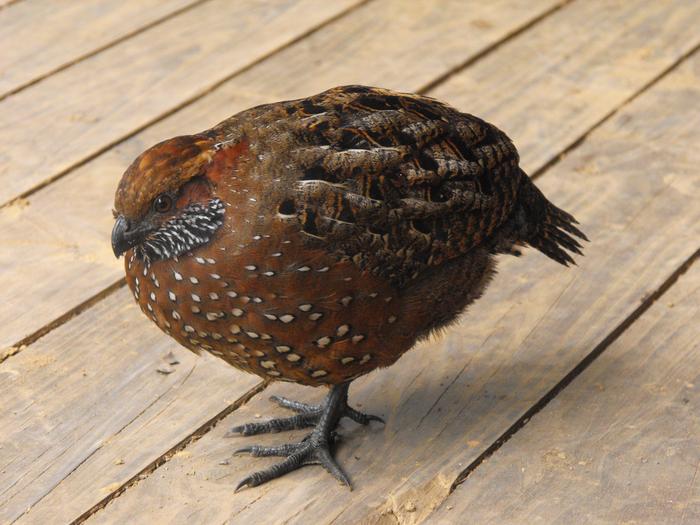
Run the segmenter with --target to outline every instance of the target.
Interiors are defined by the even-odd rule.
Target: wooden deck
[[[496,0],[492,1],[432,0],[81,0],[0,0],[0,363],[0,523],[300,523],[309,524],[508,523],[700,523],[700,140],[700,3],[695,0]],[[282,384],[267,385],[212,358],[194,356],[163,335],[142,315],[124,287],[122,263],[114,259],[109,243],[113,192],[124,168],[144,148],[167,137],[198,131],[254,104],[307,95],[348,82],[426,93],[496,123],[515,140],[524,166],[551,200],[576,215],[591,240],[578,267],[566,270],[531,250],[521,259],[502,258],[499,276],[482,299],[443,338],[419,345],[392,367],[356,381],[351,390],[352,402],[387,419],[387,425],[366,428],[343,422],[338,457],[357,487],[350,493],[319,468],[306,468],[264,486],[232,493],[238,479],[272,460],[230,456],[244,439],[224,439],[225,431],[236,423],[280,412],[266,400],[273,393],[318,401],[323,391]],[[271,444],[286,438],[274,434],[254,441]]]

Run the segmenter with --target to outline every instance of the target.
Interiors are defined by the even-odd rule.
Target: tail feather
[[[519,198],[519,204],[522,212],[518,214],[521,223],[519,229],[519,240],[537,249],[552,259],[566,266],[576,263],[568,252],[582,255],[582,246],[576,238],[588,241],[586,236],[577,226],[578,222],[572,215],[551,204],[526,175],[523,180]]]

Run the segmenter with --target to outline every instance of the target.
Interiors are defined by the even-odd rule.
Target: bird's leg
[[[336,462],[332,455],[331,448],[335,440],[335,429],[341,417],[348,417],[362,424],[367,424],[373,420],[384,422],[381,418],[361,413],[349,407],[347,403],[349,383],[332,386],[330,392],[320,405],[310,405],[275,396],[270,398],[281,406],[297,412],[295,416],[277,419],[261,423],[254,423],[242,425],[232,428],[228,435],[235,433],[246,435],[314,426],[314,430],[300,442],[268,447],[253,445],[238,449],[235,453],[247,452],[256,457],[267,456],[281,456],[287,459],[266,469],[254,473],[241,480],[236,489],[256,486],[283,475],[304,465],[319,464],[343,484],[351,486],[349,479]]]

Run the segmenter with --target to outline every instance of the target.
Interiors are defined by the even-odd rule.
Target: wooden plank
[[[290,85],[290,91],[308,94],[327,88],[336,76],[339,81],[361,81],[355,50],[347,47],[350,40],[365,51],[361,54],[366,60],[363,70],[374,72],[368,82],[415,90],[458,65],[554,6],[555,0],[538,0],[527,5],[511,0],[490,3],[483,13],[478,9],[466,9],[462,1],[441,3],[439,8],[430,0],[412,3],[413,9],[407,13],[402,0],[367,4],[283,52],[283,58],[272,57],[226,84],[194,104],[122,144],[25,200],[0,209],[0,243],[12,249],[0,252],[0,315],[4,328],[0,336],[0,349],[16,343],[104,289],[123,275],[121,264],[115,261],[108,243],[113,220],[110,212],[119,175],[143,149],[167,137],[202,130],[239,110],[278,98],[265,92],[276,85]],[[465,40],[464,27],[484,18],[495,21]],[[433,53],[416,53],[394,42],[409,37],[419,46],[434,49]],[[324,61],[319,74],[308,75],[308,66],[319,61]],[[34,297],[32,310],[17,307],[27,297]],[[420,23],[428,18],[431,24]]]
[[[99,494],[106,496],[125,480],[137,473],[172,445],[159,435],[159,425],[168,425],[173,435],[181,440],[194,426],[191,421],[173,416],[179,410],[189,411],[196,405],[198,415],[214,416],[229,399],[220,399],[211,394],[212,385],[201,383],[199,392],[186,398],[186,402],[175,399],[169,407],[169,414],[156,414],[145,426],[140,415],[133,422],[134,433],[124,444],[120,441],[126,433],[122,431],[113,439],[107,429],[103,438],[111,446],[104,446],[76,466],[72,464],[67,475],[59,483],[42,489],[47,493],[32,508],[25,518],[33,522],[51,521],[58,507],[68,516],[88,509],[94,502],[99,488],[108,487],[109,491]],[[108,224],[103,231],[95,219],[96,202],[104,198],[103,214],[108,217],[114,180],[105,182],[104,173],[118,173],[128,161],[149,143],[161,137],[144,135],[111,151],[115,156],[104,155],[114,164],[102,163],[81,180],[79,192],[81,199],[72,199],[66,193],[51,205],[62,206],[61,200],[70,200],[73,204],[62,214],[66,222],[61,225],[54,224],[38,225],[35,238],[48,245],[61,242],[62,236],[73,228],[82,232],[80,245],[71,245],[72,249],[80,252],[85,259],[93,262],[94,270],[82,275],[81,280],[89,281],[98,278],[103,267],[114,268],[114,278],[122,273],[120,267],[108,253]],[[207,125],[218,116],[221,107],[248,107],[257,101],[231,92],[219,92],[205,104],[196,104],[182,114],[179,121],[172,121],[172,129],[160,128],[157,132],[175,133],[182,129],[183,123]],[[517,24],[526,22],[534,13],[509,9],[507,4],[502,4],[503,11],[501,31],[508,32]],[[147,444],[136,460],[125,461],[116,480],[109,467],[114,461],[123,457],[123,451],[134,447],[142,440]],[[7,225],[34,224],[33,220],[20,214],[37,207],[37,202],[33,197],[29,205],[7,208],[20,216]],[[479,46],[497,37],[489,31],[486,41],[472,40],[464,49],[465,56],[445,56],[455,63],[480,50]],[[58,294],[71,294],[73,286],[59,280],[55,278],[45,283]],[[441,73],[443,65],[433,65],[426,59],[424,76],[416,80],[427,83],[432,75]],[[349,33],[342,32],[342,20],[327,29],[329,38],[348,38]],[[35,266],[42,258],[42,254],[34,252],[25,262],[25,272],[34,273]],[[305,52],[308,60],[312,61],[324,48],[314,47]],[[115,352],[127,352],[131,349],[128,343],[115,343]],[[148,323],[144,318],[139,325],[135,320],[131,330],[136,338],[141,326]],[[443,20],[453,25],[454,12],[446,11]],[[18,357],[35,352],[33,346],[6,362],[11,363]],[[362,15],[366,19],[378,16],[376,11],[364,10]],[[394,17],[398,3],[393,11],[387,11],[387,23]],[[518,14],[522,19],[509,19],[505,13]],[[417,22],[403,18],[400,27]],[[451,39],[461,38],[456,30],[448,35]],[[434,38],[426,31],[420,34],[424,39]],[[402,54],[400,60],[416,60],[408,55]],[[72,273],[80,272],[79,267],[65,268]],[[18,236],[13,248],[21,246],[22,240]],[[93,220],[86,232],[87,217]],[[336,52],[340,52],[341,40],[336,45]],[[104,322],[111,323],[113,318],[107,316]],[[82,451],[76,450],[70,453],[78,456]],[[61,184],[77,174],[70,174]],[[61,266],[54,260],[54,270]],[[35,468],[30,460],[30,465],[22,468]],[[435,23],[432,30],[441,28]],[[76,499],[76,494],[86,495]],[[363,34],[364,38],[369,39],[369,34]],[[37,301],[36,309],[42,305]]]
[[[700,231],[700,187],[697,175],[700,150],[688,146],[700,141],[700,56],[695,56],[587,137],[586,141],[538,182],[541,189],[557,203],[575,214],[592,240],[578,268],[563,269],[533,251],[520,259],[504,258],[497,278],[487,293],[458,326],[440,340],[420,345],[390,369],[361,379],[351,390],[351,400],[367,411],[387,417],[387,428],[371,430],[343,424],[339,459],[357,484],[353,493],[340,486],[322,469],[303,469],[265,486],[230,494],[237,479],[275,460],[229,456],[240,444],[283,442],[287,436],[223,440],[224,429],[249,419],[254,414],[273,414],[270,404],[260,395],[189,448],[187,457],[172,458],[165,470],[155,472],[94,516],[93,522],[121,523],[135,520],[180,523],[187,521],[251,523],[263,515],[269,523],[346,523],[419,522],[447,497],[453,480],[482,452],[618,326],[696,250]],[[323,392],[304,393],[292,384],[271,387],[269,393],[318,399]],[[218,463],[230,459],[229,466]]]
[[[114,42],[155,23],[182,9],[195,4],[198,0],[147,0],[138,2],[114,0],[86,0],[79,2],[57,2],[53,0],[26,0],[0,11],[0,49],[4,50],[0,56],[0,97],[14,91]]]
[[[182,348],[144,320],[141,312],[131,300],[129,290],[123,289],[33,344],[31,350],[15,356],[0,366],[0,395],[3,400],[0,423],[0,523],[9,523],[23,516],[31,523],[68,523],[118,487],[191,431],[245,394],[260,381],[256,377],[239,373],[214,358],[198,358]],[[172,350],[179,362],[170,374],[157,373],[165,364],[160,357]],[[71,485],[71,492],[61,490],[64,483]],[[85,470],[94,474],[88,478],[81,475]],[[39,503],[38,512],[29,510]]]
[[[655,523],[679,524],[700,522],[700,486],[697,474],[700,464],[700,311],[700,264],[696,262],[689,271],[583,373],[566,389],[452,493],[429,521],[433,523],[457,523],[465,515],[473,523]]]
[[[258,60],[361,0],[258,0],[251,2],[231,2],[224,0],[211,0],[53,75],[34,85],[1,101],[0,110],[4,123],[0,128],[0,142],[4,144],[0,167],[0,204],[47,181],[184,103],[197,97],[238,70]]]
[[[577,2],[531,30],[526,37],[507,42],[494,54],[455,75],[431,92],[432,96],[449,101],[468,112],[485,117],[500,126],[515,139],[520,149],[527,152],[523,159],[523,167],[529,172],[534,172],[552,160],[552,143],[561,151],[581,138],[581,129],[588,129],[699,44],[700,40],[696,25],[700,19],[700,3],[682,0],[675,2]]]

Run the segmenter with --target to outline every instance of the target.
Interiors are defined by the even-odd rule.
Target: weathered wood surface
[[[108,242],[114,186],[119,173],[141,150],[166,137],[205,128],[234,111],[286,96],[281,92],[266,93],[276,85],[294,84],[292,96],[312,93],[331,85],[335,77],[345,82],[366,82],[414,91],[483,49],[498,38],[493,28],[498,28],[501,38],[537,14],[528,3],[527,15],[512,8],[517,4],[501,4],[502,12],[485,19],[481,10],[472,11],[476,28],[493,19],[483,39],[464,39],[462,27],[454,23],[464,8],[459,4],[420,16],[432,20],[424,32],[412,31],[416,20],[399,16],[399,6],[387,2],[379,12],[369,4],[227,82],[207,97],[127,141],[32,196],[28,204],[22,201],[0,210],[0,241],[15,248],[0,258],[0,288],[8,298],[0,304],[0,316],[6,328],[0,336],[0,347],[14,344],[105,288],[122,275],[121,265],[115,263]],[[619,3],[614,16],[605,2],[573,3],[540,24],[452,78],[432,94],[504,126],[528,154],[523,160],[532,170],[540,168],[651,79],[666,69],[698,42],[692,21],[698,17],[698,4],[676,3],[676,10],[685,11],[685,17],[651,17],[658,24],[650,31],[648,18],[637,14],[656,9],[657,1]],[[550,98],[564,99],[576,77],[581,79],[576,105],[562,104],[562,111],[543,110],[530,114],[533,105],[545,106]],[[595,58],[588,53],[581,63],[575,57],[589,40],[613,34],[621,40],[610,50],[601,48]],[[400,45],[387,49],[384,40],[377,38],[378,26],[391,43],[411,36],[420,48],[437,49],[433,54],[416,54]],[[365,69],[359,72],[353,54],[345,52],[349,36],[368,50]],[[548,44],[536,69],[518,54],[519,48],[534,49],[543,38]],[[591,33],[563,32],[558,28],[580,19],[590,20]],[[17,315],[16,301],[25,294],[39,299],[33,311]],[[519,86],[500,90],[503,70],[528,79]],[[472,68],[480,79],[481,92],[461,89]],[[317,75],[305,74],[309,64],[323,59],[323,67]],[[633,53],[643,44],[658,61]],[[638,70],[633,84],[617,71]],[[21,280],[30,265],[33,281]],[[610,86],[607,97],[600,97],[600,86]],[[56,221],[57,215],[71,221],[67,227]],[[541,13],[555,4],[543,2],[538,8]],[[553,44],[547,38],[552,32],[561,36]],[[607,25],[610,17],[618,21],[617,27]],[[69,197],[78,194],[87,195],[79,201]],[[457,54],[455,42],[464,46]],[[530,162],[529,148],[535,148]],[[392,58],[394,67],[385,67]],[[556,71],[564,71],[559,81]]]
[[[527,151],[522,166],[531,174],[552,160],[552,143],[561,151],[581,138],[581,130],[592,126],[676,63],[700,44],[697,22],[700,17],[700,2],[684,0],[668,2],[640,1],[594,1],[573,3],[528,31],[528,38],[519,38],[506,43],[498,51],[451,78],[431,92],[432,96],[449,101],[469,112],[483,116],[500,126],[516,140],[519,148]]]
[[[60,509],[61,517],[68,519],[74,518],[114,490],[197,427],[190,420],[176,417],[179,410],[191,411],[193,406],[197,407],[196,417],[208,419],[227,407],[236,397],[211,395],[212,385],[207,383],[206,374],[202,373],[199,378],[189,379],[189,395],[183,394],[170,404],[168,412],[153,416],[149,411],[135,418],[131,425],[134,430],[126,439],[121,431],[116,439],[110,439],[112,428],[108,427],[104,436],[99,438],[107,441],[110,446],[102,446],[96,451],[85,447],[81,440],[68,452],[78,458],[64,470],[60,470],[60,465],[54,466],[55,474],[49,483],[37,484],[39,495],[31,499],[32,509],[21,521],[39,522],[56,517],[56,509]],[[164,135],[152,137],[140,137],[126,144],[130,149],[125,152],[121,146],[99,159],[110,158],[117,168],[109,170],[105,165],[96,166],[87,176],[81,175],[81,186],[73,186],[59,194],[49,192],[73,179],[81,170],[50,186],[33,196],[29,205],[10,206],[3,211],[10,213],[20,213],[43,207],[42,201],[37,201],[38,197],[48,192],[53,197],[43,202],[66,219],[60,224],[50,222],[37,227],[33,241],[40,238],[50,245],[73,226],[81,228],[81,239],[75,239],[73,247],[84,246],[86,238],[94,242],[95,252],[101,257],[85,257],[94,263],[101,260],[114,271],[110,270],[111,280],[103,283],[105,287],[121,274],[121,264],[115,262],[109,251],[109,210],[114,183],[113,179],[105,181],[104,172],[118,174],[126,163],[142,149],[148,145],[148,141],[160,140]],[[219,99],[192,106],[176,121],[160,124],[154,132],[181,133],[182,126],[200,122],[202,127],[210,125],[213,119],[218,119],[220,108],[235,105],[241,109],[262,101],[236,95],[228,92],[225,100]],[[62,266],[61,272],[71,276],[71,282],[90,281],[98,277],[103,267],[97,264],[91,264],[94,271],[78,275],[82,270],[78,267]],[[109,344],[109,351],[119,354],[132,352],[134,340],[123,343],[107,335],[98,350]],[[57,265],[55,259],[53,264],[44,266],[48,269],[52,267],[53,275],[46,274],[55,287],[55,294],[70,294],[72,286],[57,278]],[[87,234],[84,226],[90,218],[95,216],[95,201],[106,200],[102,213],[105,218],[103,231],[99,230],[99,224],[93,224]],[[464,49],[464,55],[450,57],[453,65],[479,51],[491,40],[487,39],[480,43],[473,41]],[[72,413],[73,409],[82,414],[82,405],[54,406],[46,409],[55,416],[67,412],[66,416],[81,417]],[[135,380],[134,384],[160,382],[159,376],[153,371],[157,365],[154,364]],[[444,65],[430,67],[430,62],[425,61],[425,76],[417,78],[417,82],[426,82],[433,76],[444,72]],[[97,332],[104,323],[108,325],[114,322],[114,317],[102,312],[103,319],[99,317],[94,318]],[[132,332],[135,338],[147,321],[130,317]],[[116,310],[118,314],[131,303],[131,299],[120,293]],[[139,454],[128,460],[124,457],[124,451],[138,442]],[[166,439],[158,432],[159,425],[167,425],[171,432]],[[502,36],[511,31],[516,19],[502,25]],[[223,364],[217,364],[226,371],[222,376],[231,381],[230,375],[235,373]],[[139,398],[134,400],[131,407],[146,406],[146,400]],[[7,222],[18,226],[37,223],[26,220]],[[81,345],[74,351],[88,358],[89,352]],[[39,461],[36,465],[29,459],[30,468],[42,469],[47,466]],[[336,28],[328,28],[328,38],[338,38]],[[443,21],[452,23],[455,14],[448,11]],[[397,55],[397,61],[411,59],[410,54]],[[113,462],[124,458],[125,463],[117,468],[112,466]],[[60,376],[60,361],[56,361],[54,373]],[[316,50],[305,56],[309,61],[320,52]],[[27,464],[18,467],[19,475],[28,470]],[[394,18],[395,11],[387,11],[387,22]],[[366,11],[360,14],[365,20],[373,14]],[[95,187],[103,192],[101,196],[91,193]],[[453,40],[459,38],[459,32],[448,34]],[[249,376],[243,376],[246,385],[254,379]],[[77,194],[82,198],[76,201],[67,197]],[[26,351],[31,355],[37,347],[33,345]],[[404,20],[401,28],[416,21]],[[146,424],[142,423],[142,417],[153,418]],[[66,205],[65,214],[55,208]],[[26,232],[23,239],[18,235],[16,239],[23,242],[28,238]],[[164,132],[163,125],[171,125],[171,129]],[[519,13],[506,9],[507,5],[503,4],[504,12]],[[340,40],[334,40],[338,49],[342,45]],[[26,501],[22,501],[16,508],[22,509]],[[423,38],[434,38],[427,31]],[[33,261],[40,261],[40,257],[35,253]],[[217,374],[209,369],[205,369],[205,373]],[[349,31],[339,33],[347,38]],[[232,391],[240,385],[232,383]],[[489,39],[496,38],[489,31]],[[74,221],[69,226],[65,223],[69,220]],[[150,352],[151,364],[155,358]],[[20,356],[10,358],[9,363]],[[61,250],[65,258],[65,248]],[[351,27],[357,27],[357,21]]]
[[[121,0],[82,0],[78,2],[47,0],[24,0],[0,11],[0,97],[18,89],[136,32],[160,21],[185,8],[196,4],[200,0],[142,0],[138,2],[125,2]]]
[[[317,399],[322,392],[305,393],[291,384],[271,387],[239,410],[179,456],[117,498],[92,518],[92,522],[119,523],[134,521],[251,523],[263,516],[268,523],[410,523],[422,521],[448,496],[450,487],[464,469],[574,367],[638,309],[648,295],[659,289],[697,249],[700,236],[700,187],[697,174],[700,151],[692,146],[700,141],[700,58],[697,54],[602,125],[537,183],[555,202],[576,214],[592,241],[579,268],[561,269],[534,252],[520,259],[503,260],[499,276],[485,296],[447,337],[416,348],[390,369],[359,380],[351,391],[351,399],[365,410],[387,417],[387,428],[366,430],[343,424],[339,459],[357,484],[351,494],[320,469],[307,468],[263,486],[232,495],[233,483],[249,472],[275,460],[229,456],[242,443],[280,443],[289,436],[278,435],[230,440],[221,438],[226,428],[261,414],[274,414],[265,398],[271,393]]]
[[[700,265],[697,261],[689,271],[582,374],[449,496],[429,522],[447,524],[458,523],[539,524],[630,523],[683,524],[700,523],[700,480],[697,476],[700,463]],[[695,180],[695,196],[700,192],[700,180]]]
[[[102,522],[193,522],[217,519],[235,522],[420,522],[442,501],[452,502],[448,488],[464,469],[671,275],[695,247],[699,236],[697,154],[681,147],[698,143],[697,57],[597,130],[539,183],[554,201],[577,214],[594,240],[580,270],[558,270],[536,253],[502,263],[501,276],[488,295],[445,340],[418,347],[391,370],[375,373],[353,385],[353,402],[389,418],[387,429],[343,424],[340,458],[359,488],[351,495],[316,469],[305,469],[264,488],[231,494],[239,478],[270,461],[229,457],[240,443],[284,441],[292,435],[228,441],[221,436],[231,424],[275,413],[263,393],[210,431],[197,429],[235,409],[258,381],[211,359],[198,359],[172,344],[145,321],[121,289],[0,365],[0,389],[4,400],[0,430],[0,522],[45,523],[70,521],[129,487],[92,518]],[[362,4],[314,34],[304,34],[330,18],[335,3],[298,3],[282,15],[257,3],[240,25],[252,24],[253,14],[270,23],[256,37],[237,35],[239,43],[213,59],[226,73],[209,69],[205,79],[184,79],[218,47],[197,48],[200,41],[179,33],[156,33],[161,26],[185,28],[184,13],[17,93],[41,93],[46,99],[23,117],[35,131],[69,132],[60,144],[40,144],[43,160],[18,157],[26,174],[48,158],[56,175],[193,99],[224,78],[278,49],[282,49],[190,105],[23,200],[0,210],[0,318],[3,324],[0,347],[20,341],[116,282],[122,271],[109,252],[110,208],[114,185],[125,165],[145,147],[168,136],[202,129],[238,110],[262,102],[308,94],[334,84],[360,82],[411,91],[431,86],[464,63],[471,63],[429,93],[502,125],[517,141],[529,170],[538,171],[624,102],[697,46],[697,2],[571,2],[554,12],[559,0],[526,3],[501,0],[484,3],[382,2]],[[184,52],[174,95],[158,85],[143,100],[120,99],[108,85],[104,107],[87,95],[89,110],[106,116],[99,122],[66,128],[51,119],[69,114],[43,111],[57,99],[79,102],[86,80],[99,84],[95,67],[114,65],[121,92],[132,74],[142,86],[154,63],[131,61],[115,49],[133,50],[154,41],[158,75]],[[323,392],[278,385],[272,391],[318,400]],[[157,372],[168,349],[181,361],[168,376]],[[123,100],[132,110],[147,104],[148,119],[120,112]],[[64,90],[53,93],[38,88],[52,82]],[[54,139],[53,134],[26,134],[25,139]],[[521,28],[526,32],[501,45],[495,45]],[[319,17],[303,28],[297,21],[309,22],[305,9]],[[220,22],[214,41],[231,28]],[[147,100],[157,92],[170,102]],[[346,1],[335,12],[360,4]],[[185,446],[194,432],[201,440]],[[172,56],[164,49],[177,40]],[[304,39],[285,48],[297,34]],[[231,66],[234,47],[242,48]]]
[[[3,401],[0,422],[0,523],[10,523],[36,506],[22,521],[30,523],[67,523],[112,492],[192,431],[238,399],[261,381],[256,377],[240,373],[212,358],[199,358],[180,347],[154,327],[142,322],[142,313],[131,300],[128,290],[122,289],[32,345],[31,350],[12,357],[0,366],[0,389]],[[161,358],[170,350],[180,363],[170,366]],[[173,371],[168,374],[158,373],[158,368]]]
[[[203,94],[215,84],[276,50],[353,5],[360,0],[341,0],[330,2],[323,0],[257,0],[253,2],[231,2],[224,0],[210,0],[55,74],[1,101],[0,108],[3,124],[0,128],[0,142],[3,146],[0,162],[0,204],[47,181],[183,104]]]
[[[108,240],[113,221],[111,213],[115,188],[121,173],[136,156],[147,147],[170,136],[203,130],[235,112],[284,96],[266,94],[274,85],[295,83],[298,94],[309,94],[330,87],[335,77],[347,81],[362,81],[362,71],[373,71],[368,82],[414,90],[456,67],[556,5],[553,0],[539,0],[524,6],[520,1],[495,1],[486,13],[494,21],[469,39],[464,39],[465,4],[460,1],[441,3],[439,9],[434,2],[415,3],[413,16],[401,15],[405,7],[403,1],[383,2],[378,10],[373,3],[362,7],[284,51],[281,60],[274,56],[226,83],[206,97],[130,139],[24,200],[0,209],[0,243],[13,248],[0,254],[0,317],[5,328],[0,335],[0,348],[15,344],[123,277],[122,265],[114,260]],[[367,49],[365,69],[359,71],[354,53],[349,53],[347,47],[349,40]],[[429,54],[417,54],[404,43],[410,37],[415,45],[436,50]],[[308,75],[310,65],[322,60],[324,75]],[[16,306],[28,296],[34,298],[32,311]],[[402,41],[390,48],[379,35],[391,36],[386,41]],[[431,20],[430,26],[419,22],[426,18]],[[30,282],[20,276],[32,274]],[[385,67],[390,60],[393,68]],[[256,84],[250,80],[260,77]]]

